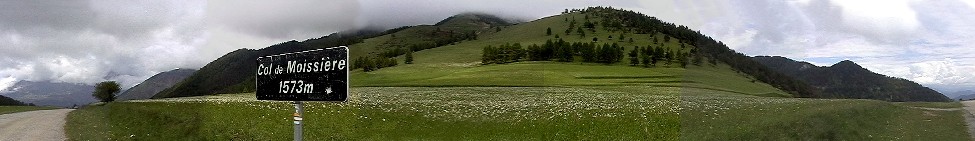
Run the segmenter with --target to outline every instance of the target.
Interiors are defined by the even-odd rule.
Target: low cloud
[[[0,17],[13,20],[0,20],[0,80],[0,89],[8,87],[18,80],[47,81],[92,84],[100,81],[113,80],[121,82],[124,87],[130,87],[156,73],[179,67],[192,67],[204,64],[192,61],[197,47],[205,41],[202,23],[204,17],[202,11],[196,9],[204,7],[205,3],[196,1],[60,1],[51,3],[32,1],[4,1],[0,6]]]

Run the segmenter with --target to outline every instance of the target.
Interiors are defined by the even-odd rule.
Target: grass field
[[[0,114],[4,114],[20,112],[37,110],[41,110],[56,109],[52,107],[48,107],[30,106],[0,106]]]
[[[887,102],[872,100],[826,99],[775,98],[761,97],[753,97],[730,95],[712,95],[708,96],[681,96],[681,140],[865,140],[969,140],[967,129],[962,116],[963,111],[924,110]]]
[[[354,87],[347,103],[306,102],[305,139],[338,140],[642,140],[805,140],[967,140],[967,135],[960,111],[929,111],[886,102],[867,100],[838,100],[759,97],[706,89],[644,86],[578,86],[574,87]],[[122,139],[127,140],[161,139],[166,140],[286,140],[291,138],[291,119],[292,105],[287,102],[255,101],[252,93],[197,97],[119,102],[77,110],[69,115],[67,130],[70,138],[76,140]]]
[[[892,103],[868,100],[799,99],[751,96],[775,90],[732,73],[715,69],[648,68],[545,62],[526,62],[504,65],[474,66],[446,66],[442,68],[408,65],[368,73],[355,72],[350,100],[346,103],[332,103],[310,102],[306,105],[305,139],[342,140],[615,140],[749,140],[753,139],[776,140],[875,140],[918,139],[965,140],[967,136],[960,111],[930,111],[911,107],[953,107],[958,103]],[[104,139],[229,140],[288,140],[291,136],[290,114],[294,108],[287,102],[255,101],[252,93],[197,97],[119,102],[77,110],[69,115],[68,136],[75,140]],[[656,83],[628,83],[632,81],[643,81]]]
[[[932,108],[940,108],[944,109],[953,108],[961,108],[965,106],[958,102],[895,102],[895,104],[905,106],[911,107]]]
[[[353,86],[416,86],[433,87],[456,86],[604,86],[649,86],[672,87],[690,87],[732,92],[741,94],[786,97],[790,95],[761,82],[753,82],[745,76],[731,71],[724,66],[712,67],[707,66],[703,67],[693,66],[686,68],[649,68],[593,64],[547,62],[521,62],[512,64],[479,66],[474,64],[458,65],[430,64],[414,64],[382,69],[377,71],[369,72],[355,71],[351,76]]]
[[[439,88],[417,87],[354,87],[350,101],[346,103],[307,102],[306,106],[305,139],[364,140],[399,140],[420,139],[453,140],[493,139],[500,140],[587,140],[614,139],[633,140],[648,139],[677,140],[680,125],[676,106],[677,96],[669,93],[677,92],[677,88],[659,87],[648,87],[644,88],[666,93],[636,93],[583,88],[533,87],[449,87]],[[103,106],[94,106],[72,112],[69,116],[67,132],[70,138],[78,140],[99,139],[109,139],[218,140],[285,140],[291,138],[291,113],[294,109],[289,102],[275,102],[255,101],[252,93],[215,96],[111,103]],[[168,129],[164,133],[158,129]],[[107,130],[112,132],[98,132]]]
[[[522,62],[513,64],[480,66],[476,65],[440,66],[407,65],[370,72],[357,71],[352,74],[353,86],[348,103],[307,102],[306,106],[305,139],[332,140],[657,140],[925,140],[964,140],[968,138],[961,111],[927,110],[913,107],[947,108],[958,107],[957,103],[893,103],[871,100],[850,100],[761,97],[768,93],[783,93],[762,83],[752,83],[745,77],[720,67],[680,68],[649,68],[549,62]],[[288,102],[256,101],[253,93],[196,97],[118,102],[76,110],[69,115],[67,129],[69,138],[76,140],[138,140],[151,139],[174,140],[286,140],[291,138],[291,113],[294,107]]]

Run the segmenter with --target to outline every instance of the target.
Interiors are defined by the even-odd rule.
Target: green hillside
[[[288,101],[257,101],[254,93],[246,93],[253,80],[249,57],[280,51],[348,45],[354,67],[350,75],[351,88],[348,102],[307,102],[304,131],[306,140],[966,140],[969,136],[957,103],[893,103],[871,100],[793,98],[820,96],[805,84],[770,69],[693,30],[630,11],[599,7],[590,7],[523,23],[511,24],[492,16],[477,14],[461,14],[432,25],[408,26],[340,40],[331,36],[299,42],[289,42],[259,50],[235,51],[211,63],[183,82],[165,91],[167,98],[115,102],[76,110],[67,116],[66,135],[75,140],[290,140],[293,107]],[[485,47],[517,44],[526,47],[560,40],[568,44],[555,49],[563,51],[581,44],[596,45],[608,52],[621,51],[625,53],[637,48],[659,48],[671,54],[654,64],[632,66],[627,54],[617,61],[600,62],[588,60],[586,49],[572,49],[567,60],[553,59],[534,61],[522,58],[499,63],[482,63]],[[396,59],[396,63],[379,65],[364,62]],[[701,62],[683,66],[684,59],[702,58]],[[415,62],[405,64],[406,52],[411,52]]]
[[[791,97],[792,95],[761,82],[746,74],[740,73],[724,63],[695,65],[683,69],[675,63],[658,63],[657,67],[648,68],[628,66],[626,60],[610,65],[605,65],[596,63],[562,62],[543,61],[539,62],[528,62],[498,65],[480,65],[483,46],[518,43],[524,45],[543,44],[548,40],[563,40],[567,42],[592,42],[592,38],[598,38],[597,43],[616,43],[628,51],[638,46],[659,45],[669,50],[687,52],[695,47],[688,44],[681,45],[684,41],[674,38],[668,41],[663,41],[668,35],[662,33],[646,34],[614,32],[598,26],[594,31],[585,31],[586,36],[582,36],[573,31],[568,34],[563,33],[573,19],[580,23],[588,17],[592,21],[600,21],[598,17],[584,15],[581,11],[548,17],[533,21],[509,26],[500,26],[498,30],[480,31],[476,40],[464,41],[435,48],[414,52],[415,64],[400,64],[395,67],[385,68],[373,72],[354,71],[351,75],[353,86],[515,86],[581,86],[604,85],[643,85],[698,88],[727,91],[746,94]],[[389,47],[390,42],[404,42],[392,36],[397,36],[413,34],[414,30],[409,29],[365,40],[361,43],[351,45],[353,58],[376,52],[375,48]],[[546,35],[547,28],[557,31],[555,35]],[[609,37],[622,35],[628,39],[609,39]],[[659,38],[659,43],[653,44],[653,38]],[[396,60],[404,60],[403,56],[398,56]],[[634,42],[628,42],[631,37]]]
[[[23,106],[28,104],[18,101],[9,97],[8,97],[1,95],[0,96],[0,106]]]

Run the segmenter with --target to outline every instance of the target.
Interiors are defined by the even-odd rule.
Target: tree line
[[[353,62],[351,70],[352,69],[357,69],[362,68],[364,72],[368,72],[376,70],[387,67],[390,67],[398,65],[398,61],[394,58],[378,57],[379,56],[373,57],[367,57],[361,56],[356,58]]]
[[[691,53],[684,53],[658,46],[636,46],[627,54],[624,54],[624,48],[616,43],[607,43],[599,44],[592,42],[578,42],[570,43],[560,39],[558,40],[547,40],[543,45],[529,44],[526,49],[519,43],[512,44],[508,43],[503,44],[496,47],[489,45],[483,48],[482,60],[482,64],[502,64],[523,61],[523,60],[534,61],[546,61],[573,62],[577,60],[582,62],[593,63],[612,64],[622,62],[625,55],[630,56],[629,61],[631,66],[639,66],[650,67],[655,66],[659,62],[669,65],[675,62],[684,67],[692,63],[690,57],[695,56],[693,59],[695,65],[700,65],[703,59],[698,55],[691,55]]]

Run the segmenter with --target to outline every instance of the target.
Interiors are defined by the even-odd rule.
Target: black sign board
[[[348,48],[344,46],[330,48],[312,50],[261,57],[257,59],[258,67],[256,74],[256,95],[258,100],[302,101],[346,101],[349,88],[348,74],[349,68],[349,52]]]

